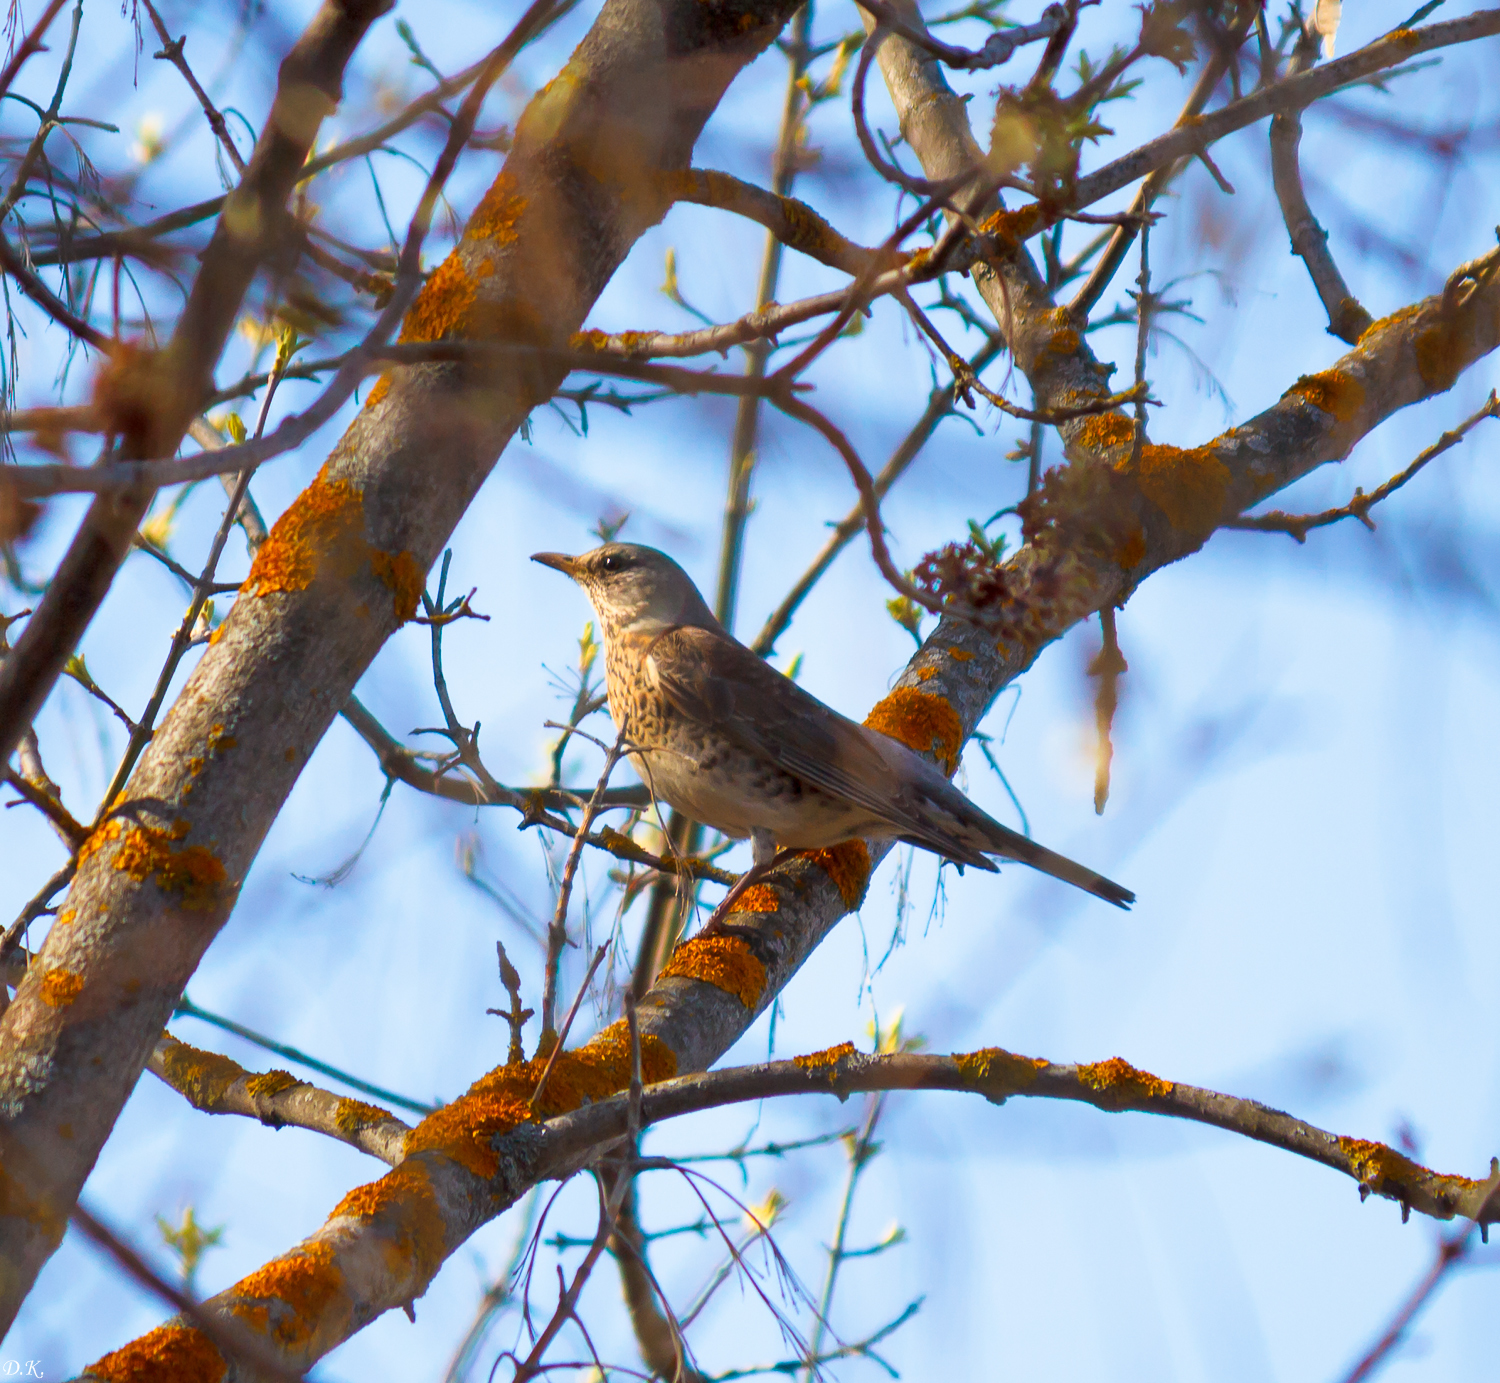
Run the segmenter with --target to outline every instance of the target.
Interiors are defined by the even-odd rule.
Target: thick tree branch
[[[312,750],[389,634],[416,613],[424,576],[507,441],[562,378],[563,366],[510,355],[406,369],[377,389],[308,491],[284,514],[259,552],[245,589],[146,750],[121,800],[86,844],[68,902],[69,922],[54,927],[0,1025],[0,1118],[45,1175],[42,1186],[12,1177],[0,1219],[0,1249],[10,1269],[0,1294],[0,1326],[9,1321],[61,1229],[27,1214],[33,1203],[71,1204],[204,950],[223,924],[265,834]],[[793,8],[786,0],[734,0],[710,8],[689,0],[606,0],[602,13],[557,80],[535,99],[520,122],[502,174],[471,218],[458,248],[433,274],[405,321],[406,340],[421,343],[447,335],[568,340],[637,238],[664,213],[662,177],[689,166],[694,140],[731,79],[771,42]],[[441,1203],[471,1227],[475,1179],[461,1164],[426,1156],[426,1195],[437,1198],[416,1239],[412,1275],[347,1264],[337,1295],[363,1304],[305,1336],[308,1361],[388,1306],[410,1301],[469,1230],[450,1235]],[[366,1202],[337,1216],[352,1245],[381,1216]]]

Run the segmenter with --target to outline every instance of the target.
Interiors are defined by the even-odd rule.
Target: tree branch
[[[393,1166],[400,1162],[410,1127],[390,1112],[362,1101],[336,1095],[278,1070],[259,1074],[248,1071],[228,1057],[194,1048],[165,1033],[152,1052],[146,1068],[203,1113],[249,1116],[273,1128],[292,1126],[320,1133],[362,1150]]]

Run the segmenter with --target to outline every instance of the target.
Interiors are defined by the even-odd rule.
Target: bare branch
[[[401,1160],[410,1127],[388,1111],[361,1101],[336,1095],[278,1070],[258,1074],[248,1071],[227,1057],[190,1046],[165,1033],[154,1049],[146,1068],[185,1098],[194,1108],[206,1113],[239,1115],[254,1118],[273,1128],[288,1126],[315,1131],[362,1150],[393,1166]]]
[[[1059,1099],[1088,1104],[1105,1112],[1144,1112],[1207,1124],[1303,1157],[1346,1175],[1359,1185],[1361,1200],[1373,1194],[1440,1221],[1462,1216],[1484,1226],[1500,1220],[1500,1176],[1480,1180],[1433,1172],[1382,1143],[1336,1135],[1254,1101],[1162,1079],[1116,1058],[1089,1064],[1058,1064],[993,1048],[949,1056],[906,1053],[864,1055],[847,1043],[812,1056],[698,1073],[648,1087],[641,1115],[648,1124],[711,1108],[791,1094],[832,1094],[842,1099],[856,1092],[900,1090],[966,1090],[999,1104],[1012,1097]],[[548,1122],[546,1163],[557,1168],[621,1135],[627,1115],[625,1096],[616,1095]]]

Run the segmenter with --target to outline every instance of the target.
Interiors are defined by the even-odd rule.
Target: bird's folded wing
[[[741,748],[763,758],[817,788],[865,807],[872,815],[900,826],[907,825],[898,806],[902,785],[889,764],[869,742],[863,728],[842,717],[737,642],[713,630],[679,626],[657,639],[648,655],[663,695],[679,712],[714,729]]]
[[[891,835],[987,870],[995,867],[983,856],[984,839],[966,840],[960,823],[971,819],[994,825],[930,765],[898,744],[880,745],[870,731],[838,714],[723,633],[700,628],[678,627],[658,639],[649,656],[663,694],[681,713],[713,726],[725,738],[818,789],[867,810],[872,821],[889,826]],[[941,826],[932,818],[932,806],[949,819]]]

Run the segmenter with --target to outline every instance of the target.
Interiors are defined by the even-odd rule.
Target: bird
[[[1136,900],[1134,893],[991,819],[931,764],[903,743],[840,715],[735,639],[717,619],[686,572],[667,554],[643,545],[609,542],[577,556],[541,551],[530,559],[572,577],[587,596],[601,625],[609,711],[624,740],[626,752],[655,798],[733,839],[751,838],[754,863],[716,910],[708,926],[720,923],[734,899],[790,852],[828,847],[857,838],[910,843],[962,866],[997,871],[990,855],[1019,861],[1124,909]]]

